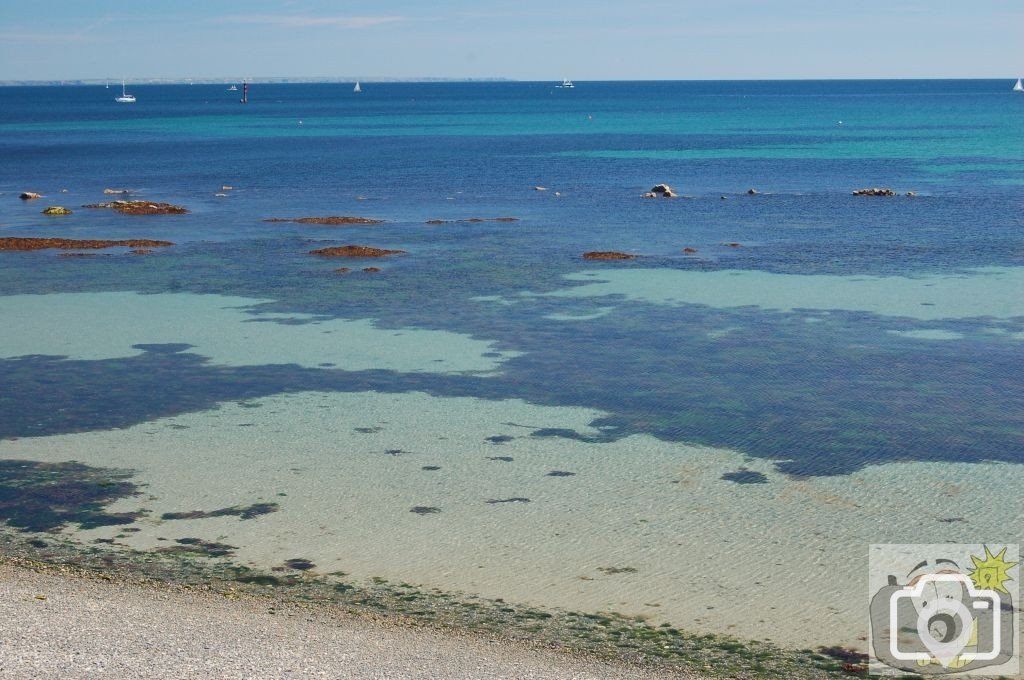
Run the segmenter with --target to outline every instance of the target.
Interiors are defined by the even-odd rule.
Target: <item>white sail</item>
[[[122,94],[120,97],[116,97],[115,101],[119,103],[135,103],[136,101],[135,96],[127,93],[125,87],[125,82],[126,81],[122,80]]]
[[[357,81],[354,86],[353,90],[356,94],[362,91],[361,88],[360,83]]]
[[[1018,92],[1024,92],[1024,84],[1022,84],[1022,79],[1018,78],[1016,83],[1014,87],[1013,86],[1013,91]]]

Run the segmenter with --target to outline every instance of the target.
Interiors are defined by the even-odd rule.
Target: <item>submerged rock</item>
[[[310,254],[328,257],[378,258],[396,254],[406,254],[407,251],[391,249],[384,249],[366,246],[356,245],[346,245],[342,246],[328,247],[309,251]]]
[[[277,223],[286,222],[302,224],[329,225],[373,225],[383,223],[383,220],[369,218],[350,216],[327,216],[323,217],[278,218],[269,218],[262,221],[266,222]]]
[[[425,221],[425,224],[435,225],[453,223],[472,223],[495,222],[506,222],[504,223],[520,221],[518,217],[507,217],[481,218],[475,217],[473,218],[469,218],[449,220],[439,219],[432,219]]]
[[[68,215],[73,214],[71,210],[61,206],[52,206],[45,208],[42,212],[42,214],[47,215]]]
[[[590,260],[624,260],[635,259],[637,256],[633,254],[613,251],[591,251],[583,254],[583,259]]]
[[[682,252],[686,254],[693,254],[698,252],[698,249],[693,247],[685,247]]]
[[[27,251],[49,249],[103,249],[113,247],[148,248],[174,246],[173,242],[144,239],[116,240],[92,240],[53,238],[15,237],[2,237],[0,241],[0,250],[19,251]]]
[[[879,188],[876,187],[872,188],[865,188],[854,190],[851,195],[858,196],[894,196],[897,194],[894,190],[887,188]]]

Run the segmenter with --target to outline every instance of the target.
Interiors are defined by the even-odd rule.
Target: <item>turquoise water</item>
[[[332,526],[329,498],[355,492],[330,462],[350,450],[361,489],[378,485],[399,508],[393,541],[412,541],[407,506],[438,506],[435,519],[466,535],[466,554],[504,550],[469,526],[475,511],[457,520],[447,505],[530,495],[533,505],[510,505],[506,527],[528,559],[523,578],[595,559],[627,536],[635,554],[651,554],[653,581],[615,582],[583,598],[581,607],[650,601],[682,575],[665,561],[705,548],[714,532],[674,526],[654,531],[659,542],[677,530],[695,541],[662,556],[626,524],[604,531],[598,501],[616,494],[615,516],[676,516],[678,496],[643,492],[690,469],[697,493],[684,507],[722,509],[718,535],[756,515],[786,518],[775,539],[795,550],[813,532],[820,499],[842,496],[844,485],[878,494],[842,519],[853,527],[835,545],[855,556],[916,476],[962,476],[971,488],[1007,481],[965,514],[976,524],[885,529],[887,541],[966,539],[983,514],[1004,507],[1008,526],[1021,526],[1019,495],[1011,486],[1024,462],[1024,281],[1023,102],[1003,81],[854,81],[849,82],[581,83],[568,92],[543,83],[366,84],[358,97],[345,85],[252,85],[249,105],[215,86],[131,86],[139,104],[121,107],[104,88],[0,88],[0,236],[167,239],[178,244],[146,256],[59,257],[54,251],[0,252],[0,440],[0,458],[72,460],[131,468],[165,495],[217,507],[271,497],[302,467],[297,421],[315,469],[330,470],[332,489],[310,483],[272,540],[256,531],[236,538],[254,564],[273,564],[277,544],[312,550],[336,540],[303,530],[300,514]],[[378,448],[452,456],[459,475],[422,480],[418,472],[365,461],[354,428],[383,428]],[[77,207],[103,200],[105,187],[129,188],[141,198],[185,204],[187,216],[134,217]],[[578,531],[573,548],[551,544],[544,532],[546,472],[570,464],[592,470],[559,480],[567,494],[547,508]],[[234,498],[210,475],[228,473],[210,450],[252,457],[245,498]],[[308,250],[351,243],[409,251],[380,261],[324,260]],[[355,214],[384,220],[380,225],[335,227],[265,222],[266,218]],[[492,479],[501,436],[538,467],[520,480],[514,466]],[[499,594],[498,581],[453,568],[444,586]],[[372,512],[346,506],[347,520],[367,531],[359,545],[373,553]],[[408,554],[409,571],[425,582],[446,568]],[[572,607],[572,573],[542,599]],[[642,199],[641,194],[660,181],[673,185],[680,199]],[[863,616],[852,607],[834,631],[849,640]],[[902,195],[887,198],[851,197],[852,189],[890,186]],[[584,261],[591,250],[627,251],[633,261]],[[44,217],[41,208],[60,204],[75,210],[69,218]],[[572,515],[569,495],[592,512],[590,525]],[[794,644],[815,630],[813,620],[789,631]],[[725,629],[730,613],[692,624]],[[321,401],[325,418],[308,422],[305,411]],[[384,553],[361,566],[367,576],[388,559]],[[18,201],[25,189],[45,194],[40,201]],[[237,411],[238,403],[265,404],[264,411]],[[753,469],[765,483],[740,484]],[[697,621],[681,600],[673,612]],[[508,216],[518,221],[454,222]],[[355,409],[360,420],[336,430]],[[780,585],[771,602],[793,595]],[[768,541],[752,549],[776,554]]]

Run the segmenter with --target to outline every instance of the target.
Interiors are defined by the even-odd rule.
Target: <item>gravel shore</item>
[[[492,640],[466,634],[413,629],[346,615],[324,608],[308,608],[259,598],[207,591],[32,569],[0,562],[0,678],[467,678],[613,678],[696,677],[660,674]]]

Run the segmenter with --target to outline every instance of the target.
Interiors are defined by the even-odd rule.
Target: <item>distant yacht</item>
[[[570,89],[575,87],[574,83],[568,79],[564,79],[562,84],[556,87],[563,89]]]
[[[227,87],[227,91],[238,91],[238,89],[236,85],[232,84],[228,89]]]
[[[1024,92],[1024,84],[1022,84],[1022,79],[1018,78],[1014,87],[1013,86],[1013,91],[1018,92]]]
[[[125,86],[125,82],[126,81],[122,80],[122,95],[115,98],[115,101],[119,103],[135,103],[137,98],[133,95],[126,93]]]
[[[360,93],[362,90],[359,82],[357,81],[353,89],[353,92],[358,93]]]

